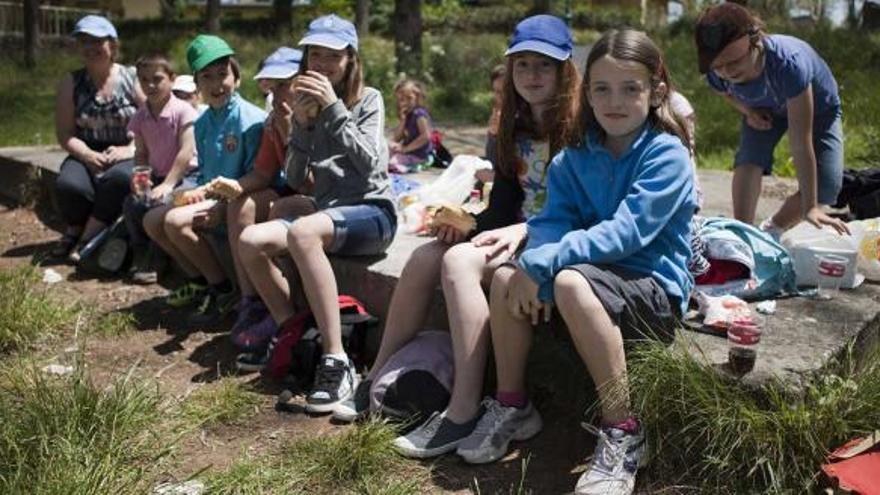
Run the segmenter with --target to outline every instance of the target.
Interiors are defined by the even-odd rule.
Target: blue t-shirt
[[[245,100],[235,92],[224,107],[219,109],[209,108],[195,121],[194,130],[198,160],[198,183],[202,185],[219,176],[235,179],[242,177],[253,168],[253,162],[260,144],[264,122],[267,116],[265,111]]]
[[[730,82],[721,78],[711,70],[707,73],[707,81],[712,88],[730,95],[751,108],[768,108],[775,114],[783,117],[787,115],[787,100],[801,94],[808,85],[812,85],[814,108],[814,114],[818,117],[836,117],[839,112],[841,104],[837,84],[830,69],[826,63],[809,44],[795,37],[784,35],[768,35],[762,39],[765,52],[764,61],[764,69],[757,79],[739,84]]]

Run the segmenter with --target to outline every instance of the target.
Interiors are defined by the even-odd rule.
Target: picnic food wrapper
[[[747,303],[743,300],[732,295],[714,296],[710,296],[700,291],[696,291],[695,296],[697,300],[700,314],[704,316],[703,324],[714,328],[723,329],[727,329],[733,321],[738,320],[752,321],[752,313]]]

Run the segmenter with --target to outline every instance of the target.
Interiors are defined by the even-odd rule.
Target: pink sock
[[[528,402],[528,398],[526,392],[512,392],[498,391],[495,396],[496,400],[504,406],[509,407],[524,408]]]
[[[606,426],[616,428],[628,433],[635,433],[639,431],[640,425],[638,421],[635,416],[630,416],[630,417],[620,422],[610,424],[602,423]]]

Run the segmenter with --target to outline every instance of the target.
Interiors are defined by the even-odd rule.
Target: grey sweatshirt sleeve
[[[285,158],[285,170],[288,184],[291,189],[296,190],[305,182],[308,172],[312,143],[313,131],[298,125],[293,118],[293,127]]]
[[[350,112],[340,99],[324,110],[319,116],[318,126],[324,127],[329,133],[331,138],[344,148],[356,171],[364,176],[369,176],[379,165],[381,153],[380,146],[386,146],[384,135],[384,104],[381,95],[378,91],[369,89],[364,92],[362,99],[355,107],[355,113]]]

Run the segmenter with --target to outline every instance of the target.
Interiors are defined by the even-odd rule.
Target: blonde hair
[[[399,91],[404,90],[412,91],[416,97],[416,106],[426,108],[427,110],[427,92],[424,86],[424,84],[417,80],[409,78],[406,78],[399,81],[394,85],[393,90],[395,94]]]

